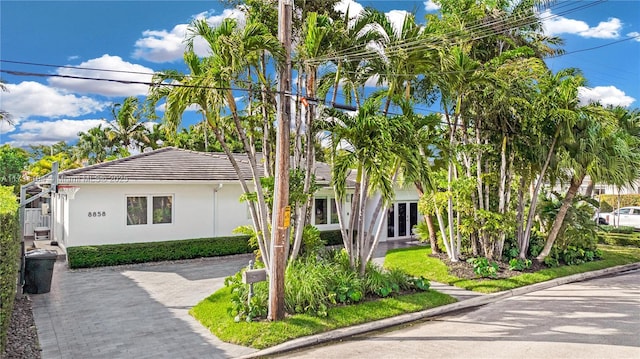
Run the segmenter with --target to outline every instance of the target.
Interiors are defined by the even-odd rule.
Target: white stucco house
[[[82,168],[61,172],[58,177],[58,192],[51,194],[51,239],[63,248],[77,246],[192,239],[197,238],[231,236],[234,228],[251,223],[247,204],[239,201],[242,191],[237,176],[225,153],[205,153],[166,147],[157,150]],[[396,190],[396,201],[387,216],[382,239],[410,237],[412,226],[418,223],[420,216],[417,209],[418,195],[414,188]],[[321,189],[315,194],[312,223],[322,230],[339,229],[333,192],[330,186],[330,168],[327,164],[317,163],[316,179]],[[238,155],[239,162],[247,179],[251,178],[246,157]]]

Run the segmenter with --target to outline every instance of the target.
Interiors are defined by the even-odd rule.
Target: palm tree
[[[78,133],[79,139],[73,150],[73,158],[77,161],[81,162],[85,160],[90,164],[102,163],[115,154],[114,144],[110,139],[107,130],[100,125],[90,129],[86,132],[82,132]]]
[[[570,185],[555,218],[550,230],[544,247],[537,259],[542,262],[549,254],[563,227],[565,217],[584,179],[588,175],[596,181],[615,184],[620,186],[630,184],[637,179],[640,174],[640,155],[637,151],[637,139],[619,127],[613,112],[605,109],[598,105],[591,105],[580,109],[579,117],[572,129],[572,139],[562,144],[560,168],[564,168],[570,172]]]
[[[137,97],[127,97],[122,104],[116,104],[111,108],[113,119],[104,130],[107,136],[111,142],[129,150],[139,150],[142,144],[149,142],[147,136],[148,131],[141,120],[143,116],[142,108]]]
[[[185,74],[175,71],[167,71],[153,76],[156,86],[152,87],[149,100],[153,106],[162,99],[166,100],[165,124],[168,131],[176,132],[179,126],[182,114],[188,106],[195,104],[199,106],[206,122],[210,127],[238,175],[243,192],[247,195],[251,192],[238,163],[225,138],[230,135],[227,131],[227,123],[232,128],[249,160],[257,201],[249,206],[262,257],[267,268],[270,268],[269,250],[271,243],[270,237],[268,211],[257,163],[256,151],[248,134],[252,129],[246,127],[240,115],[233,91],[233,85],[242,86],[241,75],[247,67],[256,65],[251,60],[264,51],[277,55],[282,53],[281,46],[265,26],[257,23],[247,24],[244,29],[239,29],[235,20],[226,18],[218,27],[212,28],[203,20],[196,20],[189,29],[190,33],[184,58],[191,73]],[[209,44],[210,56],[200,59],[193,51],[195,38],[203,38]],[[174,81],[178,86],[167,85],[166,81]],[[258,76],[260,82],[266,84],[264,77]]]
[[[372,230],[365,224],[367,203],[371,201],[373,193],[379,192],[385,204],[391,202],[393,195],[393,184],[392,175],[395,158],[390,151],[392,141],[390,129],[395,124],[379,113],[381,98],[371,98],[366,100],[357,113],[353,116],[332,108],[325,110],[325,129],[331,133],[332,181],[337,200],[337,211],[345,248],[349,254],[350,264],[354,269],[358,264],[360,273],[363,273],[367,263],[370,259],[370,251],[378,240],[380,231]],[[347,179],[352,167],[356,169],[355,189],[351,205],[351,220],[348,227],[343,216],[342,205],[346,199]]]

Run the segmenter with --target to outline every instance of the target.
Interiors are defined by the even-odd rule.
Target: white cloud
[[[32,144],[52,144],[61,141],[73,141],[78,138],[77,134],[80,132],[85,132],[90,129],[106,122],[101,119],[93,119],[77,120],[63,119],[54,121],[26,121],[19,126],[20,133],[10,135],[11,141],[9,143],[14,146],[21,147],[25,147]]]
[[[584,105],[597,102],[604,106],[610,106],[608,105],[627,107],[631,105],[635,100],[635,99],[627,95],[622,91],[613,86],[598,86],[593,88],[581,87],[579,89],[579,95],[580,103]]]
[[[200,106],[196,104],[194,104],[187,106],[185,109],[185,111],[191,111],[195,112],[200,110],[201,108]],[[159,112],[165,112],[166,110],[166,101],[165,103],[159,104],[159,105],[155,107],[155,110]]]
[[[401,33],[404,22],[406,16],[410,14],[410,13],[404,10],[391,10],[385,14],[388,20],[390,21],[393,26],[394,30],[397,34]]]
[[[637,41],[640,42],[640,32],[634,32],[636,31],[632,32],[631,32],[626,35],[629,37],[634,37],[636,42]]]
[[[113,56],[106,54],[101,57],[83,62],[73,68],[58,68],[57,74],[62,75],[89,78],[97,78],[107,80],[142,82],[151,82],[153,70],[144,66],[127,62],[118,56]],[[59,77],[52,77],[48,81],[51,86],[61,88],[73,92],[79,93],[98,94],[110,97],[131,96],[146,95],[148,91],[148,86],[144,84],[134,83],[125,83],[110,81],[101,81],[86,79],[78,79]],[[91,69],[113,70],[114,72],[95,70]]]
[[[342,0],[334,6],[334,10],[340,12],[344,14],[349,10],[349,17],[354,18],[358,16],[365,9],[362,5],[357,2],[353,0]]]
[[[552,14],[550,10],[546,10],[539,15],[542,20],[544,30],[547,35],[574,34],[582,37],[591,38],[610,39],[619,37],[619,32],[622,28],[622,24],[620,20],[616,18],[610,18],[606,21],[601,22],[595,27],[590,27],[585,21],[571,19]]]
[[[111,103],[99,101],[85,96],[79,96],[57,89],[52,88],[36,82],[28,81],[17,84],[6,84],[8,92],[2,92],[0,96],[2,103],[3,110],[8,111],[12,116],[12,118],[17,124],[30,117],[37,116],[53,118],[59,118],[64,116],[73,117],[95,113],[103,110],[108,107]]]
[[[182,59],[185,49],[185,45],[184,41],[188,31],[189,24],[178,24],[170,30],[147,30],[142,33],[143,37],[137,40],[135,44],[135,49],[133,53],[133,58],[141,58],[151,62],[159,63],[176,61]],[[208,17],[209,13],[201,13],[193,16],[194,19],[199,19],[206,18],[207,22],[212,26],[217,26],[226,18],[235,18],[242,26],[244,23],[244,13],[238,9],[225,9],[221,14]],[[204,40],[198,39],[194,42],[194,51],[201,56],[207,55],[207,45]]]
[[[439,10],[441,8],[440,4],[435,3],[433,0],[426,0],[425,2],[424,0],[425,9],[427,12],[431,12]]]

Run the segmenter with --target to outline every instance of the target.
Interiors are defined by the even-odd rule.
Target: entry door
[[[399,238],[411,236],[413,227],[417,224],[418,218],[417,202],[395,202],[389,209],[387,215],[387,238]]]

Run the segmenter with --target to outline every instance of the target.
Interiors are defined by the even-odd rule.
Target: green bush
[[[532,262],[530,259],[514,258],[509,261],[509,270],[522,271],[531,267]]]
[[[404,290],[425,291],[429,289],[429,282],[424,278],[415,278],[408,275],[400,269],[385,270],[369,262],[365,275],[361,277],[358,272],[348,267],[348,260],[343,250],[326,252],[323,256],[315,257],[300,257],[288,265],[285,274],[285,309],[289,314],[302,313],[320,317],[327,316],[329,308],[338,305],[357,303],[362,301],[368,296],[385,297],[397,294]],[[254,286],[254,295],[249,305],[248,300],[248,285],[241,283],[241,272],[225,279],[225,285],[230,288],[232,294],[230,315],[234,317],[236,322],[243,320],[249,321],[265,317],[267,312],[268,298],[268,288],[262,282]],[[347,261],[345,266],[345,257]]]
[[[621,226],[617,227],[610,225],[602,225],[598,228],[602,231],[610,233],[616,233],[631,234],[635,232],[635,228],[630,226]]]
[[[600,232],[598,235],[598,239],[599,243],[620,246],[627,246],[640,247],[640,233],[612,233]]]
[[[479,257],[475,258],[471,258],[466,261],[472,264],[474,272],[477,276],[485,278],[491,277],[492,278],[496,277],[499,269],[498,263],[494,262],[489,262],[487,258],[483,257]]]
[[[620,207],[635,206],[640,206],[640,194],[625,194],[620,196],[611,194],[612,195],[600,195],[599,197],[601,209],[601,212],[605,212],[603,208],[603,203],[606,203],[609,207],[614,208],[618,208],[618,197],[620,197]]]
[[[4,186],[0,186],[0,353],[3,353],[5,348],[7,331],[10,323],[17,286],[19,261],[20,259],[20,243],[18,233],[18,224],[17,211],[19,206],[16,197],[13,192],[13,187]]]
[[[67,255],[70,268],[81,268],[120,265],[159,261],[221,256],[247,253],[251,253],[252,249],[249,244],[247,236],[205,238],[157,242],[133,243],[107,245],[67,247]]]
[[[340,230],[332,230],[328,231],[324,231],[320,232],[320,239],[328,246],[338,245],[342,245],[343,244],[342,235]]]

